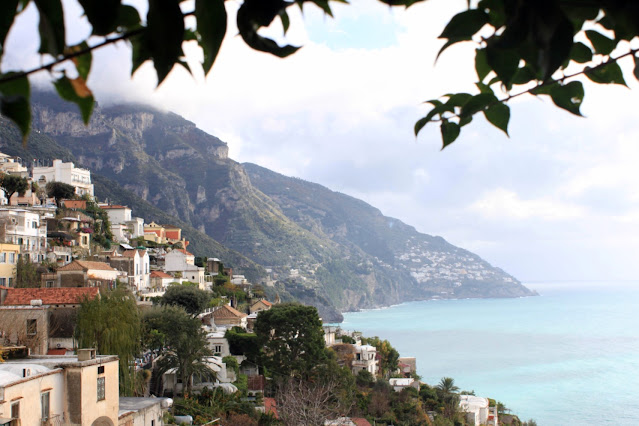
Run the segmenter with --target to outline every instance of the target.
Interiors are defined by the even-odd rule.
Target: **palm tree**
[[[435,388],[441,392],[446,395],[453,393],[455,393],[459,391],[459,387],[455,386],[454,381],[454,379],[450,377],[443,377],[440,381],[435,387]]]
[[[454,379],[449,377],[443,377],[440,381],[435,387],[444,406],[444,416],[450,419],[454,418],[457,411],[459,400],[458,395],[455,393],[459,391],[459,389],[454,383]]]

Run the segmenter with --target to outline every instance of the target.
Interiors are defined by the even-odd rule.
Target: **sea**
[[[417,357],[417,372],[423,381],[434,386],[443,377],[453,377],[458,388],[503,402],[509,410],[523,421],[534,419],[539,426],[568,425],[639,425],[639,281],[613,282],[529,282],[524,285],[538,292],[541,296],[510,299],[433,300],[407,303],[386,308],[344,314],[343,330],[362,331],[365,336],[378,336],[389,341],[402,355]]]

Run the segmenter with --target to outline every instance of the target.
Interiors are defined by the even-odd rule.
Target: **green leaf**
[[[550,94],[552,100],[557,106],[570,112],[575,115],[582,116],[580,109],[584,95],[584,91],[582,83],[578,81],[573,81],[565,85],[558,84],[552,87]]]
[[[445,104],[448,106],[460,106],[460,107],[467,103],[472,97],[472,95],[467,93],[457,93],[455,94],[450,94],[449,93],[447,102]]]
[[[488,14],[482,10],[478,9],[469,9],[454,16],[448,23],[439,37],[451,40],[455,40],[459,41],[464,40],[470,40],[474,34],[478,32],[483,26],[489,22]]]
[[[149,8],[147,16],[147,30],[144,38],[146,46],[154,64],[158,77],[158,86],[162,83],[179,58],[182,50],[181,46],[184,34],[184,19],[178,2],[171,0],[149,0]]]
[[[16,123],[22,134],[23,138],[23,144],[25,144],[31,125],[31,111],[29,102],[30,96],[30,85],[27,76],[23,76],[13,80],[0,83],[0,92],[2,95],[0,99],[0,113]],[[14,76],[19,73],[14,72],[10,72],[0,76],[3,78]]]
[[[13,23],[15,15],[17,14],[17,9],[19,0],[4,0],[0,2],[0,59],[2,58],[3,52],[3,46],[7,35]]]
[[[532,68],[529,65],[519,68],[518,68],[512,79],[512,83],[516,85],[522,85],[528,83],[533,80],[536,80],[536,76]]]
[[[270,1],[267,8],[261,7],[259,2],[264,0],[246,0],[239,9],[237,13],[237,24],[240,34],[247,45],[255,50],[272,54],[278,57],[286,57],[296,52],[300,47],[289,45],[279,46],[276,42],[268,38],[259,35],[257,31],[261,26],[269,25],[275,16],[279,15],[280,11],[286,8],[286,3],[278,1]]]
[[[74,103],[79,107],[85,125],[89,123],[91,115],[95,102],[93,96],[86,86],[85,82],[80,79],[72,80],[64,76],[53,82],[57,92],[61,98]]]
[[[475,68],[479,81],[482,82],[487,76],[491,72],[491,68],[488,64],[485,50],[477,48],[475,56]]]
[[[101,0],[97,1],[93,0],[78,0],[80,4],[81,4],[88,19],[93,28],[93,35],[106,35],[114,31],[116,28],[120,14],[121,0]]]
[[[434,108],[424,117],[418,120],[415,124],[414,128],[415,136],[418,136],[419,131],[435,117],[435,115],[440,114],[446,110],[446,105],[438,101],[435,100],[427,102],[434,104]]]
[[[592,81],[601,84],[618,84],[622,85],[627,86],[621,69],[617,62],[610,62],[605,65],[598,67],[589,69],[586,73],[586,76]]]
[[[570,59],[576,62],[581,64],[590,62],[592,60],[593,54],[590,48],[583,43],[578,42],[573,45],[570,55]]]
[[[91,68],[92,60],[92,54],[89,50],[88,52],[79,56],[73,58],[72,60],[75,65],[79,75],[81,77],[85,80],[87,80]],[[88,44],[85,41],[77,45],[69,47],[65,53],[73,53],[89,48]]]
[[[553,33],[548,47],[542,56],[541,63],[541,69],[544,81],[549,79],[557,69],[559,69],[563,63],[569,59],[573,43],[573,25],[567,18],[563,17],[558,23]]]
[[[476,83],[476,87],[479,89],[480,93],[483,93],[494,94],[494,93],[493,89],[489,86],[485,84],[481,83]]]
[[[633,72],[636,79],[639,80],[639,58],[636,57],[638,56],[633,56],[635,66]]]
[[[288,14],[285,9],[281,11],[280,11],[279,15],[283,28],[283,32],[285,36],[290,26],[290,19]]]
[[[487,61],[489,65],[495,72],[499,78],[499,79],[506,87],[509,90],[511,86],[511,81],[519,66],[520,57],[516,49],[507,48],[507,49],[488,46],[486,49]]]
[[[200,36],[199,45],[203,48],[204,58],[203,66],[205,74],[208,74],[218,54],[226,32],[227,24],[227,15],[224,0],[196,0],[195,5],[195,14],[197,21],[197,31]]]
[[[485,117],[491,124],[505,132],[508,137],[508,126],[510,118],[510,108],[505,103],[499,102],[488,107],[484,112]]]
[[[474,96],[467,102],[462,106],[461,115],[462,117],[467,116],[471,116],[478,112],[483,110],[492,103],[497,102],[497,99],[495,95],[491,93],[481,93]]]
[[[442,149],[445,148],[456,140],[460,133],[460,126],[453,122],[445,121],[441,124],[440,128],[442,136],[443,144]]]
[[[135,7],[128,5],[121,5],[117,19],[117,23],[118,29],[122,31],[134,29],[140,27],[141,19],[139,13]]]
[[[146,33],[129,38],[132,46],[132,67],[131,74],[133,75],[138,68],[145,62],[151,58],[151,54],[147,46],[146,37]]]
[[[553,81],[552,83],[548,82],[545,82],[545,83],[534,88],[529,91],[534,95],[550,95],[550,94],[553,89],[557,84],[557,83]]]
[[[48,53],[55,57],[63,53],[65,46],[65,28],[62,4],[60,0],[34,0],[39,12],[39,20],[40,46],[39,53]]]
[[[332,11],[329,4],[328,0],[312,0],[313,3],[323,10],[325,14],[331,17],[333,17]]]
[[[588,39],[589,39],[597,54],[608,55],[613,51],[616,46],[616,41],[607,37],[596,31],[592,30],[588,30],[585,32]]]

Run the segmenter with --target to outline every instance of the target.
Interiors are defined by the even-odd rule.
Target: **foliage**
[[[454,379],[450,377],[443,377],[435,387],[436,390],[440,399],[443,403],[443,412],[446,417],[453,418],[458,410],[459,398],[456,393],[460,390],[454,383]]]
[[[258,350],[257,336],[253,333],[248,333],[243,329],[239,327],[234,327],[231,329],[226,331],[225,336],[229,343],[230,352],[235,355],[244,355],[251,360],[257,360]]]
[[[237,376],[239,373],[239,364],[235,357],[231,356],[226,356],[224,357],[223,357],[222,361],[226,364],[227,368],[232,368]]]
[[[381,357],[380,368],[382,376],[389,378],[393,372],[397,370],[398,366],[399,352],[386,340],[382,340],[376,336],[375,337],[362,339],[362,343],[368,344],[374,346]]]
[[[141,328],[140,317],[134,296],[129,292],[121,288],[117,288],[113,291],[108,291],[91,300],[85,300],[78,309],[75,333],[79,348],[96,348],[99,354],[112,355],[118,355],[119,361],[120,393],[124,395],[132,395],[135,388],[133,362],[140,349]]]
[[[439,122],[444,147],[455,141],[462,127],[470,123],[476,114],[482,113],[491,124],[507,133],[510,116],[508,101],[523,94],[549,97],[556,106],[579,116],[584,94],[583,84],[576,77],[584,76],[596,83],[626,84],[618,61],[625,57],[635,57],[639,50],[631,48],[629,42],[639,34],[639,7],[633,1],[583,0],[547,0],[536,2],[497,0],[468,0],[468,9],[452,17],[439,36],[445,42],[440,54],[456,43],[471,41],[476,42],[475,63],[478,78],[476,93],[455,93],[428,101],[434,108],[414,125],[416,134],[429,122]],[[47,70],[55,77],[54,85],[60,97],[78,105],[85,123],[89,121],[94,105],[94,97],[87,84],[92,64],[92,50],[126,39],[132,48],[132,74],[147,60],[152,60],[160,85],[175,65],[185,66],[183,43],[195,41],[202,50],[202,68],[205,74],[210,72],[225,37],[228,18],[223,0],[196,0],[192,10],[183,13],[179,2],[148,0],[146,19],[141,19],[138,9],[117,0],[99,2],[79,1],[93,30],[88,38],[73,46],[67,46],[64,10],[60,0],[34,1],[40,15],[40,53],[54,58],[31,70],[10,71],[0,77],[0,112],[17,124],[26,140],[31,124],[29,73]],[[260,34],[259,30],[279,18],[285,35],[290,25],[287,8],[295,5],[314,4],[331,17],[330,2],[325,0],[298,0],[291,2],[276,0],[244,0],[238,9],[236,19],[240,36],[250,48],[283,58],[295,53],[300,47],[279,43]],[[0,46],[4,43],[17,15],[29,4],[30,0],[12,0],[1,3]],[[379,0],[389,5],[407,7],[422,0]],[[70,60],[78,76],[70,79],[59,65]],[[96,44],[88,45],[96,37],[105,39]]]
[[[46,192],[48,197],[54,198],[58,207],[60,207],[62,199],[72,199],[75,195],[75,188],[71,185],[61,182],[55,181],[46,183]]]
[[[165,306],[161,308],[154,308],[146,312],[143,319],[147,346],[152,349],[160,349],[163,355],[158,361],[158,371],[162,374],[172,368],[177,368],[176,374],[186,386],[183,392],[187,395],[191,393],[193,375],[197,373],[204,375],[212,375],[212,371],[203,363],[203,358],[213,354],[208,347],[205,334],[198,319],[193,317],[182,308],[175,306]]]
[[[439,37],[446,41],[440,52],[459,42],[472,41],[476,44],[475,67],[478,79],[475,93],[455,93],[428,101],[433,107],[426,116],[415,124],[415,134],[430,122],[439,122],[444,147],[455,141],[462,127],[470,123],[475,115],[482,113],[491,124],[507,134],[511,111],[506,102],[523,94],[549,97],[556,106],[581,117],[580,109],[585,93],[581,80],[583,76],[596,83],[626,85],[618,60],[632,56],[635,60],[635,74],[639,79],[639,62],[636,56],[639,50],[631,48],[628,42],[636,38],[639,33],[639,5],[631,1],[582,0],[578,1],[558,0],[532,1],[482,0],[477,2],[468,2],[468,10],[454,15]]]
[[[183,307],[187,312],[193,316],[195,316],[204,311],[208,306],[210,298],[210,293],[193,286],[188,286],[177,284],[172,284],[167,289],[160,301],[160,305],[170,305]]]
[[[29,187],[27,179],[16,175],[6,174],[4,173],[0,175],[0,187],[5,193],[7,200],[9,200],[14,193],[23,194]]]
[[[342,342],[342,343],[349,344],[355,344],[356,342],[354,338],[350,336],[346,335],[342,335],[340,338]]]
[[[282,375],[297,375],[301,377],[309,377],[315,368],[326,360],[328,355],[325,348],[322,325],[315,307],[291,303],[274,305],[271,309],[259,313],[256,320],[254,330],[256,334],[258,346],[263,352],[263,365],[275,372]]]
[[[15,288],[36,288],[40,287],[40,274],[38,271],[37,264],[34,263],[26,259],[26,256],[22,255],[18,259],[16,263],[16,277]]]

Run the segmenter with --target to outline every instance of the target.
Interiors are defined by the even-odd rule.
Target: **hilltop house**
[[[194,265],[195,256],[184,249],[174,249],[165,255],[164,260],[164,271],[175,276],[179,275],[180,277],[192,282],[197,283],[200,289],[206,289],[205,277],[205,269]]]
[[[404,388],[412,387],[418,390],[420,389],[419,381],[417,381],[412,377],[410,378],[393,378],[389,379],[389,383],[393,388],[395,392],[401,392]]]
[[[34,166],[32,172],[33,180],[37,182],[38,186],[44,188],[47,183],[55,181],[69,184],[75,188],[75,193],[80,196],[87,194],[93,198],[94,190],[91,180],[90,171],[86,169],[76,168],[72,162],[65,163],[59,159],[55,159],[50,167]]]
[[[354,357],[352,363],[352,370],[353,374],[357,374],[360,370],[365,370],[369,372],[374,376],[377,375],[379,367],[377,357],[377,351],[375,347],[370,345],[353,345],[354,351]]]
[[[496,407],[490,407],[489,402],[487,398],[470,395],[460,395],[459,404],[460,410],[464,412],[468,424],[477,426],[482,425],[488,425],[493,426],[498,424],[498,416]]]
[[[248,327],[247,326],[247,314],[242,313],[238,311],[234,308],[228,305],[224,305],[215,309],[212,314],[213,321],[216,326],[226,326],[231,327],[236,326],[244,328]]]
[[[251,314],[261,312],[259,311],[268,310],[274,305],[265,299],[262,299],[254,303],[249,307],[249,311]]]

